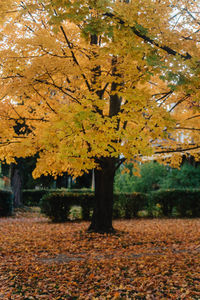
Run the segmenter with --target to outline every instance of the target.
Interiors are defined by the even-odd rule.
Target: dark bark
[[[174,56],[178,56],[186,60],[192,59],[192,56],[187,52],[184,54],[182,54],[178,52],[166,45],[163,45],[147,35],[134,26],[131,26],[129,25],[119,17],[115,15],[112,13],[111,13],[108,12],[103,15],[117,20],[119,24],[129,26],[131,30],[132,30],[134,34],[142,39],[146,42],[159,48],[163,50],[169,54]]]
[[[88,229],[88,231],[96,232],[101,233],[109,233],[114,231],[112,224],[113,200],[113,192],[114,180],[115,170],[116,158],[101,158],[99,162],[100,168],[95,170],[95,205],[91,224]]]
[[[91,224],[88,229],[88,231],[102,233],[110,233],[114,231],[112,224],[113,202],[114,178],[116,167],[119,163],[118,158],[108,157],[100,157],[97,161],[99,168],[95,169],[94,173],[95,181],[95,205]],[[121,104],[121,100],[117,93],[118,82],[114,82],[116,77],[121,77],[117,70],[117,57],[112,57],[112,69],[113,81],[111,85],[111,92],[109,110],[109,117],[111,118],[117,115],[120,111]],[[97,66],[92,70],[93,74],[92,82],[94,86],[99,99],[102,99],[105,90],[100,87],[102,86],[96,87],[97,80],[101,75],[101,66]],[[91,45],[98,45],[98,39],[97,35],[91,35]],[[97,107],[95,107],[96,111],[103,116],[103,112]],[[119,124],[116,125],[116,132],[119,128]],[[96,57],[96,52],[92,54]],[[116,93],[112,92],[116,91]]]
[[[62,174],[64,175],[57,176],[56,183],[56,188],[67,188],[68,182],[68,178],[67,174]]]
[[[19,167],[18,166],[13,164],[11,167],[11,186],[13,194],[13,206],[16,208],[21,206],[22,204],[22,178]]]

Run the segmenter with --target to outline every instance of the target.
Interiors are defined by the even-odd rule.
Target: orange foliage
[[[129,160],[149,155],[160,150],[186,149],[198,158],[200,144],[199,135],[200,126],[199,117],[199,69],[199,7],[196,2],[169,0],[165,1],[139,0],[122,2],[106,0],[90,1],[30,0],[20,1],[2,0],[0,6],[0,57],[1,63],[0,86],[0,115],[1,121],[0,136],[1,140],[0,157],[10,163],[17,157],[25,157],[40,153],[34,176],[39,177],[42,173],[55,175],[64,172],[77,176],[86,171],[99,167],[98,158],[103,157],[111,157],[117,159],[122,155]],[[181,132],[186,136],[184,142],[179,140]],[[18,124],[19,133],[12,129]],[[175,156],[174,163],[178,161]]]
[[[177,219],[165,220],[143,220],[115,221],[114,225],[118,230],[117,234],[112,235],[86,234],[84,231],[88,225],[87,223],[77,223],[51,224],[44,218],[22,216],[18,218],[0,219],[0,298],[5,299],[90,299],[200,299],[200,230],[200,220],[181,220]]]

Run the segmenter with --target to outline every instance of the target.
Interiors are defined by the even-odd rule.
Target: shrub
[[[63,222],[69,219],[70,208],[73,206],[80,206],[82,209],[82,220],[90,220],[91,211],[94,207],[94,194],[81,192],[82,193],[74,193],[63,191],[57,191],[55,192],[51,192],[43,196],[40,202],[41,211],[45,214],[54,222]],[[114,194],[114,200],[113,217],[116,218],[122,218],[120,217],[129,218],[136,217],[139,210],[144,209],[147,202],[145,194],[137,193],[130,194]]]
[[[23,191],[22,197],[23,205],[28,206],[39,206],[40,201],[44,195],[54,193],[68,192],[73,193],[89,193],[93,192],[89,189],[75,189],[71,190],[65,189],[28,189]]]
[[[92,193],[85,193],[83,192],[79,193],[75,193],[63,191],[57,191],[55,192],[51,192],[43,196],[40,202],[40,205],[42,213],[46,214],[53,222],[64,222],[68,220],[69,216],[70,208],[73,206],[81,206],[82,208],[82,219],[87,220],[89,220],[90,216],[90,210],[93,208],[94,204],[94,194]]]
[[[182,191],[178,199],[180,199],[179,200],[176,207],[177,211],[181,216],[186,217],[184,216],[191,217],[200,217],[200,190],[196,189],[189,189]]]
[[[66,199],[61,195],[63,194],[57,193],[56,192],[54,193],[47,194],[43,196],[40,202],[41,212],[45,214],[54,222],[60,222],[67,221],[69,213],[70,207],[68,202],[63,200]]]
[[[12,195],[11,191],[0,190],[0,217],[8,216],[12,215],[13,210],[13,206]]]
[[[48,190],[41,189],[39,190],[35,189],[32,189],[28,190],[23,190],[22,193],[22,199],[23,205],[28,206],[39,206],[39,203],[42,197],[50,191]]]
[[[138,176],[135,178],[134,189],[137,192],[147,193],[154,190],[158,190],[163,179],[164,178],[165,178],[167,174],[167,170],[166,166],[160,164],[156,162],[148,162],[150,163],[145,163],[140,166],[140,175],[142,176],[138,177]]]
[[[176,198],[176,192],[173,191],[175,190],[159,190],[157,191],[151,192],[149,195],[149,214],[152,216],[154,216],[155,208],[159,206],[161,209],[161,214],[165,216],[171,216],[172,214],[172,210],[175,204]]]
[[[119,193],[114,195],[113,217],[116,218],[128,218],[126,219],[137,217],[140,210],[148,210],[148,215],[153,217],[164,216],[171,217],[176,210],[176,215],[183,217],[200,217],[200,190],[188,189],[175,189],[173,190],[160,190],[152,192],[147,195],[143,193]],[[73,206],[80,206],[82,209],[82,220],[89,220],[92,211],[94,207],[94,194],[90,192],[83,192],[75,193],[59,190],[44,195],[40,201],[41,211],[47,215],[53,222],[60,222],[67,221],[69,217],[70,209]]]
[[[147,196],[147,210],[146,215],[149,217],[159,217],[163,216],[163,212],[161,204],[160,204],[158,200],[156,204],[156,198],[154,194],[155,193],[148,193]]]
[[[114,198],[113,217],[116,218],[123,217],[127,219],[137,217],[139,210],[143,210],[146,207],[147,203],[147,196],[143,193],[138,193],[134,192],[136,193],[126,193],[116,194],[115,193]]]
[[[171,190],[159,190],[151,193],[150,196],[150,200],[153,205],[159,204],[161,205],[162,213],[165,216],[172,216],[173,210],[175,209],[178,215],[178,216],[185,217],[200,217],[200,190],[194,189],[173,189]]]

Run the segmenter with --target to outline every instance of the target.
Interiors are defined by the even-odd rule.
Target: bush
[[[29,189],[31,190],[23,190],[22,193],[22,199],[23,205],[28,206],[39,206],[39,203],[42,197],[49,192],[49,190],[45,190],[43,189],[39,190],[33,189]]]
[[[155,216],[156,212],[156,208],[160,207],[160,215],[169,216],[173,215],[172,214],[172,210],[175,204],[176,198],[176,192],[173,190],[159,190],[157,191],[151,192],[149,195],[148,208],[150,217],[151,216]]]
[[[114,195],[113,218],[134,218],[138,216],[138,212],[144,210],[148,210],[148,215],[153,217],[164,216],[170,217],[174,215],[174,212],[177,216],[184,217],[200,217],[200,190],[188,189],[176,189],[172,190],[160,190],[149,193],[148,195],[143,193],[119,193]],[[74,193],[60,190],[61,191],[51,192],[43,196],[40,202],[41,210],[44,213],[54,222],[60,222],[67,221],[69,217],[70,209],[73,206],[80,206],[82,209],[82,220],[90,220],[91,211],[94,209],[94,194],[90,192],[85,193],[85,192]]]
[[[143,193],[138,193],[134,192],[136,193],[129,193],[131,194],[126,193],[122,194],[116,194],[115,193],[114,198],[113,217],[116,218],[122,217],[128,219],[133,218],[138,216],[138,212],[146,207],[147,203],[147,196]]]
[[[22,199],[23,205],[28,206],[39,206],[40,201],[44,195],[54,193],[68,192],[75,193],[89,193],[93,192],[89,189],[75,189],[71,190],[65,189],[26,189],[28,190],[23,190],[22,197]]]
[[[63,191],[57,191],[55,192],[51,192],[43,196],[40,202],[41,211],[45,214],[54,222],[63,222],[69,219],[70,208],[73,206],[80,206],[82,209],[82,220],[90,220],[91,211],[93,210],[94,206],[94,194],[90,192],[88,193],[80,192],[82,193],[74,193]],[[113,218],[132,218],[137,216],[139,210],[144,209],[147,202],[146,194],[136,193],[131,194],[115,194],[114,197]]]
[[[54,193],[47,194],[43,196],[40,202],[41,212],[45,214],[54,222],[62,222],[67,221],[69,213],[70,208],[69,204],[65,199],[63,194],[57,193],[56,192]]]
[[[92,193],[85,193],[83,192],[79,193],[75,193],[63,191],[58,191],[54,192],[51,192],[43,196],[40,202],[41,212],[45,214],[54,222],[64,222],[68,220],[69,216],[70,208],[73,206],[81,206],[82,208],[82,219],[87,220],[89,220],[90,216],[90,210],[93,209],[94,205],[94,194]]]
[[[171,216],[173,215],[173,211],[175,210],[177,215],[181,217],[200,217],[200,190],[194,189],[173,189],[171,190],[159,190],[151,193],[150,196],[150,201],[152,205],[154,207],[158,204],[160,205],[162,210],[162,214],[165,216]]]
[[[0,217],[3,217],[12,215],[13,210],[13,206],[12,195],[11,191],[0,190]]]

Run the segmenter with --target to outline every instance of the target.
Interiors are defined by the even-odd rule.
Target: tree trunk
[[[22,204],[22,180],[20,172],[17,166],[15,165],[13,166],[12,167],[11,182],[11,186],[13,194],[13,204],[15,208],[20,207]]]
[[[114,174],[115,176],[115,166],[116,158],[101,158],[99,162],[100,169],[95,170],[95,205],[91,224],[88,229],[88,231],[101,233],[105,233],[114,232],[112,224],[113,200]]]

